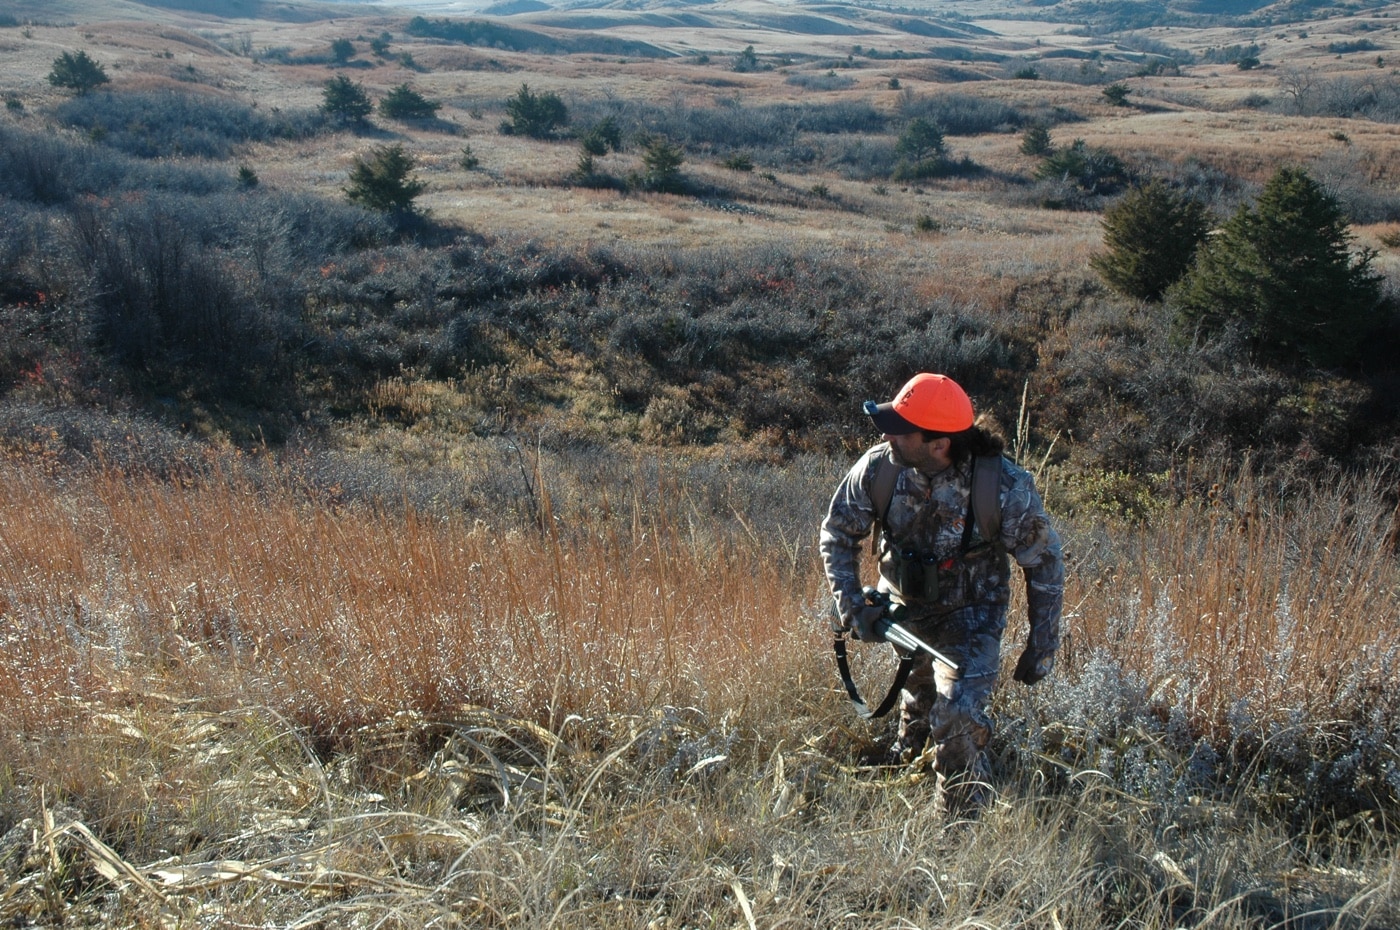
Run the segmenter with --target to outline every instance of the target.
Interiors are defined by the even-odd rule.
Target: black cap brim
[[[892,403],[877,404],[873,401],[866,401],[863,408],[865,413],[869,416],[877,429],[884,435],[903,435],[917,432],[921,428],[907,420],[894,410]]]

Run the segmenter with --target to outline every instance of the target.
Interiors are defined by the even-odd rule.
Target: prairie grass
[[[815,522],[842,463],[814,457],[781,465],[495,444],[456,450],[451,481],[517,485],[474,512],[422,498],[385,462],[363,461],[359,479],[339,459],[218,458],[173,478],[18,454],[0,464],[0,747],[0,859],[10,884],[0,903],[4,919],[138,927],[152,906],[166,921],[404,926],[956,926],[1389,926],[1400,918],[1393,826],[1400,804],[1396,760],[1397,567],[1378,542],[1396,519],[1375,482],[1344,481],[1331,488],[1272,488],[1248,477],[1179,475],[1182,497],[1144,525],[1089,514],[1063,520],[1071,562],[1063,659],[1053,679],[1031,691],[1009,684],[997,695],[996,802],[976,820],[954,821],[936,809],[924,774],[861,767],[886,726],[860,723],[846,707],[825,653],[825,598],[813,549]],[[884,659],[862,652],[856,672],[875,689],[889,669]],[[1041,477],[1052,505],[1078,493],[1050,471]]]

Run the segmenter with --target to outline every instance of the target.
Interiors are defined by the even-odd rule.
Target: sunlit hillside
[[[513,4],[22,1],[0,8],[0,828],[0,922],[37,927],[1179,927],[1400,928],[1400,707],[1395,686],[1400,648],[1400,5],[1139,4]],[[1009,676],[1027,632],[1017,589],[993,709],[993,802],[971,818],[939,809],[926,759],[903,769],[874,764],[894,724],[857,718],[837,678],[816,534],[836,481],[875,436],[860,402],[885,398],[919,369],[951,373],[1002,426],[1011,456],[1032,471],[1066,543],[1064,642],[1053,676],[1028,690]],[[1205,262],[1184,263],[1161,292],[1143,293],[1112,235],[1147,188],[1202,211],[1199,238],[1237,294],[1275,297],[1258,312],[1242,298],[1201,308]],[[1295,170],[1310,181],[1338,236],[1294,235],[1348,274],[1318,303],[1314,259],[1249,265],[1250,231],[1295,221],[1267,198]],[[883,693],[896,665],[886,648],[857,645],[851,661],[866,694]]]

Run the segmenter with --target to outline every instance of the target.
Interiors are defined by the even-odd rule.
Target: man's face
[[[934,474],[948,467],[952,462],[947,456],[949,441],[945,436],[926,441],[920,432],[898,435],[886,434],[882,437],[891,445],[893,461],[904,467],[912,467],[929,474]]]

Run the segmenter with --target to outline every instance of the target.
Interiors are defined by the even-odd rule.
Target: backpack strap
[[[984,542],[999,544],[1002,514],[999,499],[1003,460],[1001,455],[976,456],[973,463],[972,484],[969,499],[969,513],[964,534],[963,551],[968,550],[974,523]],[[872,537],[872,554],[877,554],[896,482],[902,467],[896,464],[887,448],[881,455],[870,493],[875,521]]]
[[[1002,457],[998,455],[978,456],[974,461],[972,483],[969,504],[971,512],[968,525],[975,519],[978,531],[985,542],[999,544],[1002,517],[999,496],[1002,468]]]
[[[871,497],[875,522],[872,532],[872,554],[878,555],[878,548],[883,532],[898,476],[903,468],[894,462],[888,446],[879,458],[878,468],[871,489]]]

